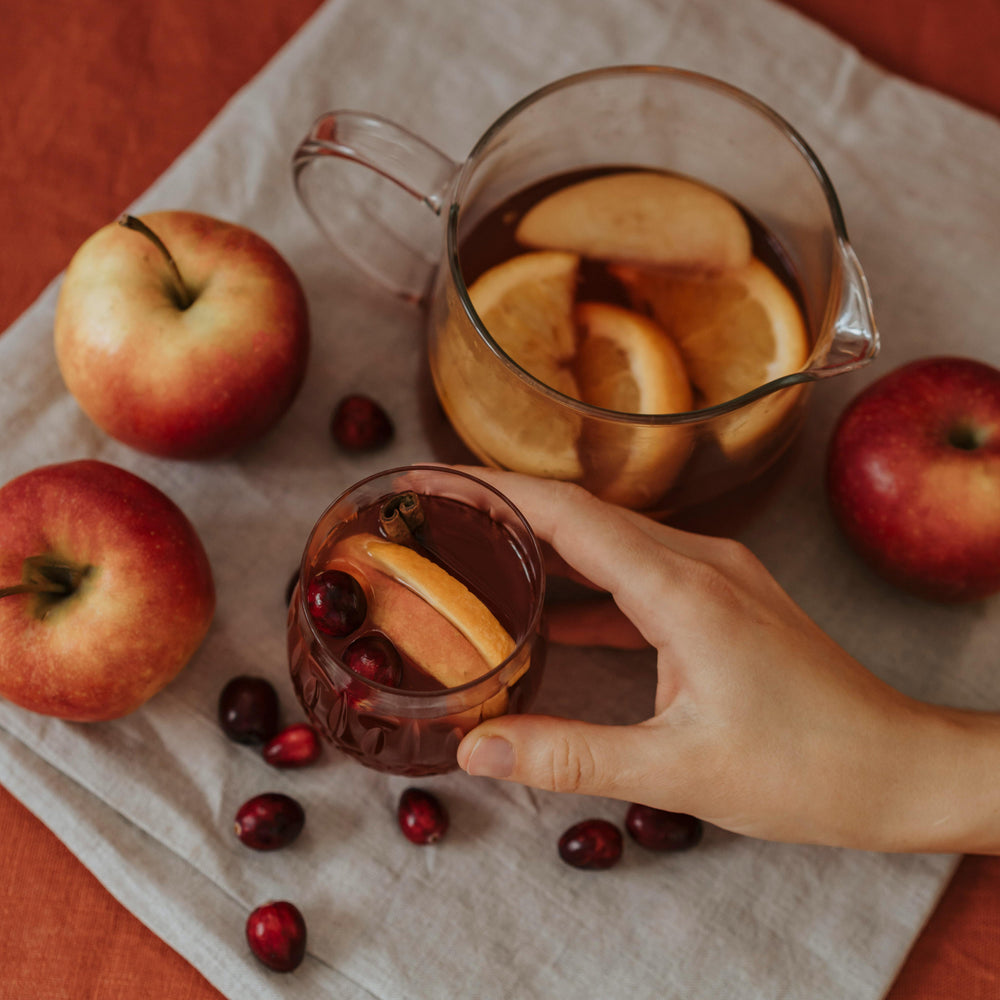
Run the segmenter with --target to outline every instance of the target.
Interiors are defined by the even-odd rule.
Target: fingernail
[[[471,775],[498,778],[508,778],[513,770],[515,761],[513,747],[507,740],[499,737],[490,736],[479,739],[474,746],[463,768]]]

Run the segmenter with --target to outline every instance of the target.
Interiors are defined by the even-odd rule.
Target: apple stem
[[[47,594],[66,597],[77,589],[87,572],[87,568],[83,568],[45,556],[33,556],[25,559],[22,568],[22,583],[0,589],[0,598],[24,593]]]
[[[176,262],[159,236],[145,223],[141,219],[124,212],[117,221],[124,227],[140,233],[153,242],[163,255],[173,276],[179,305],[182,310],[187,308],[193,303],[194,298],[183,280]]]

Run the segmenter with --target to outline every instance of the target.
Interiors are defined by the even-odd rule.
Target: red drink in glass
[[[456,767],[455,751],[464,734],[485,718],[526,709],[538,688],[545,650],[538,629],[544,590],[544,573],[537,544],[524,519],[498,492],[473,477],[443,468],[414,466],[378,474],[350,488],[327,509],[310,534],[289,613],[288,646],[291,676],[298,697],[308,716],[330,742],[369,767],[406,775],[439,773]],[[357,618],[335,634],[325,631],[311,598],[310,583],[331,570],[345,573],[357,581],[364,596]],[[351,646],[374,639],[398,653],[391,683],[351,669]]]

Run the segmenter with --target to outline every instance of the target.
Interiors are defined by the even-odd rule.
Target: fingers
[[[645,766],[644,755],[648,753],[649,735],[643,724],[632,726],[605,726],[549,717],[524,715],[505,717],[482,724],[464,738],[458,749],[458,763],[468,774],[509,780],[544,790],[610,797],[628,801],[648,793],[652,768]],[[662,765],[664,751],[662,747],[657,751]],[[661,773],[657,783],[664,783]]]
[[[696,556],[704,540],[655,523],[646,517],[603,502],[576,485],[489,469],[463,469],[492,484],[519,508],[538,537],[551,545],[567,564],[598,588],[614,593],[624,589],[650,564],[649,555],[658,554],[666,545],[666,553]]]

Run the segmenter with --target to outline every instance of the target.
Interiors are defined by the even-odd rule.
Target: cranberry
[[[346,636],[360,627],[367,615],[367,600],[360,584],[351,574],[338,570],[327,570],[321,572],[310,580],[307,590],[307,607],[318,630],[335,637]]]
[[[228,737],[236,742],[244,744],[262,744],[275,735],[279,727],[279,702],[277,692],[269,681],[261,677],[241,675],[231,679],[224,687],[220,695],[218,705],[218,717],[220,725]]]
[[[400,797],[397,810],[397,816],[400,827],[405,836],[413,843],[421,845],[433,844],[443,837],[449,827],[449,817],[440,800],[430,792],[419,788],[411,787],[403,791]]]
[[[264,760],[273,766],[280,768],[292,768],[306,766],[315,762],[321,753],[321,744],[319,734],[314,727],[306,723],[296,723],[287,727],[269,740],[263,748],[262,753]]]
[[[305,921],[300,911],[292,903],[285,901],[272,901],[258,907],[249,914],[246,924],[246,938],[250,949],[257,959],[274,972],[292,972],[302,961],[306,951],[307,931]]]
[[[300,804],[294,799],[282,793],[271,792],[258,795],[245,802],[238,810],[235,819],[235,834],[241,842],[252,849],[264,851],[275,850],[286,846],[295,840],[304,826],[305,814]]]
[[[564,832],[558,843],[559,854],[563,861],[572,866],[583,869],[598,870],[610,868],[618,862],[622,853],[622,837],[619,828],[605,819],[588,819],[575,824]]]
[[[331,419],[330,429],[333,438],[342,448],[352,451],[365,451],[383,446],[392,438],[394,429],[391,420],[381,406],[371,398],[363,395],[350,395],[341,400],[335,409]]]
[[[649,806],[633,803],[627,810],[625,824],[627,831],[640,846],[656,851],[676,851],[685,850],[695,846],[701,840],[703,829],[702,821],[691,815],[657,809]]]
[[[402,664],[398,651],[387,637],[375,633],[357,638],[346,648],[343,655],[344,661],[349,668],[369,680],[390,687],[398,687],[401,679]]]

